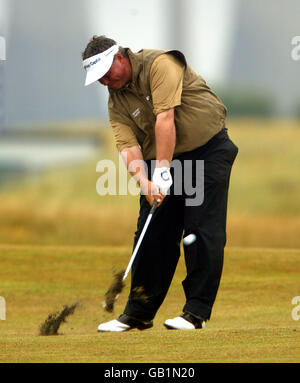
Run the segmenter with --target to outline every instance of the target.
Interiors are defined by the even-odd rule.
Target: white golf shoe
[[[122,332],[130,329],[131,327],[128,325],[121,322],[116,319],[108,322],[103,323],[98,326],[98,332]]]
[[[144,330],[153,327],[153,322],[151,321],[143,321],[129,316],[125,314],[122,314],[116,319],[103,323],[98,326],[98,332],[122,332],[130,330],[136,328],[140,330]]]
[[[169,319],[164,322],[164,326],[168,329],[187,330],[201,329],[205,328],[205,321],[199,320],[193,316],[188,313],[183,313],[182,315],[172,319]]]

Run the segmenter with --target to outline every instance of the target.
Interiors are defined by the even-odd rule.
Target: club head
[[[102,308],[103,306],[104,310],[110,313],[112,313],[114,308],[114,302],[110,302],[108,305],[104,300],[102,303]]]

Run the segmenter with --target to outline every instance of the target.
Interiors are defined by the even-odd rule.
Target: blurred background
[[[126,0],[0,0],[0,35],[6,40],[6,60],[0,61],[0,239],[2,244],[25,244],[107,246],[131,245],[138,212],[138,196],[99,196],[96,191],[96,183],[100,175],[96,170],[97,161],[110,158],[118,165],[118,154],[115,148],[107,117],[107,89],[96,84],[84,88],[85,73],[82,67],[81,54],[92,35],[105,35],[114,39],[121,45],[136,51],[144,48],[177,49],[184,53],[190,65],[205,78],[208,84],[219,96],[228,108],[228,127],[231,138],[239,147],[240,151],[232,172],[228,218],[228,246],[239,246],[296,248],[300,246],[300,183],[299,178],[300,156],[300,62],[292,56],[292,38],[300,35],[300,2],[296,0],[254,0],[250,2],[245,0]]]

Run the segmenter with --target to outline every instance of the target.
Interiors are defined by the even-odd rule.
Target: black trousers
[[[185,294],[186,300],[183,310],[208,321],[217,293],[222,273],[224,250],[226,242],[226,223],[228,192],[231,169],[239,148],[228,138],[227,129],[224,128],[205,145],[194,150],[183,154],[175,159],[183,165],[182,169],[192,175],[194,187],[198,177],[203,177],[196,169],[197,160],[204,161],[204,197],[200,204],[193,206],[187,206],[187,199],[192,205],[198,198],[185,191],[184,184],[187,178],[183,176],[181,181],[183,185],[182,192],[179,196],[174,189],[176,182],[176,172],[172,172],[174,183],[170,191],[170,195],[166,196],[160,207],[156,209],[132,267],[130,292],[124,313],[141,320],[152,320],[162,303],[169,289],[180,255],[180,244],[182,237],[192,233],[196,234],[196,241],[190,245],[184,247],[184,252],[187,274],[182,283]],[[134,241],[135,246],[150,211],[150,205],[142,194],[140,200],[140,211]],[[186,162],[193,165],[187,169],[183,168]]]

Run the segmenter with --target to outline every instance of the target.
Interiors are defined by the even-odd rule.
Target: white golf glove
[[[166,195],[173,182],[171,174],[169,168],[165,167],[161,167],[163,168],[155,168],[154,173],[152,178],[152,182],[157,186],[164,195]]]

